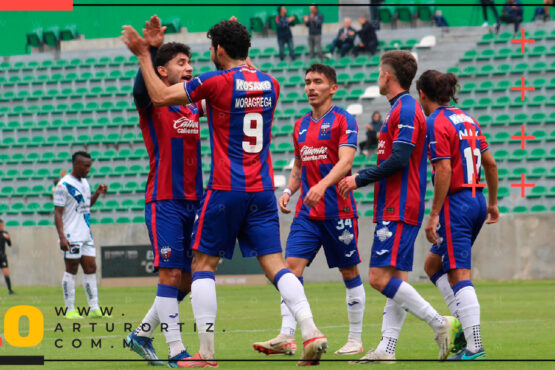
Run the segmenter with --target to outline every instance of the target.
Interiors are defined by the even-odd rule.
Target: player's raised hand
[[[327,188],[326,186],[320,183],[317,184],[311,187],[304,200],[304,204],[309,207],[313,207],[317,205],[324,195]]]
[[[108,190],[108,186],[105,184],[100,184],[97,188],[96,193],[101,194],[105,194],[107,191]]]
[[[145,22],[145,27],[143,30],[143,35],[146,42],[152,47],[159,48],[163,44],[164,40],[164,34],[167,27],[165,26],[161,27],[161,22],[157,15],[153,15],[150,20]]]
[[[290,200],[291,196],[287,193],[283,193],[283,194],[279,200],[278,205],[282,213],[287,214],[291,213],[291,210],[287,208],[287,206]]]
[[[439,239],[436,230],[439,223],[439,215],[430,215],[428,222],[425,228],[426,236],[428,241],[433,244],[437,244]]]
[[[339,183],[337,184],[340,194],[343,198],[347,198],[349,192],[358,188],[356,184],[355,178],[359,175],[357,174],[349,176],[348,176],[339,181]]]
[[[135,29],[131,26],[124,25],[121,38],[131,52],[137,56],[150,56],[149,49],[149,45],[144,38],[141,37]]]
[[[487,219],[485,223],[488,224],[498,223],[500,216],[499,210],[497,205],[488,205],[487,210]]]

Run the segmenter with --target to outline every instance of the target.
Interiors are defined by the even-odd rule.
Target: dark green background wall
[[[145,20],[152,14],[156,14],[162,18],[179,16],[183,27],[187,27],[190,32],[203,32],[208,30],[210,26],[223,19],[227,19],[234,14],[243,24],[248,25],[250,16],[265,10],[273,15],[276,10],[276,6],[256,6],[248,4],[262,3],[262,0],[231,0],[224,3],[238,5],[222,6],[119,6],[115,7],[91,6],[75,6],[72,12],[0,12],[0,34],[4,36],[0,50],[0,56],[12,55],[25,53],[26,33],[37,27],[46,27],[54,25],[62,26],[73,23],[77,24],[79,32],[88,39],[95,38],[109,38],[119,36],[122,24],[130,24],[137,28],[142,28]],[[440,7],[451,26],[459,26],[480,25],[483,21],[480,5],[475,6],[456,6]],[[75,0],[73,4],[108,4],[117,2],[123,4],[144,4],[153,3],[153,0]],[[308,5],[313,2],[324,4],[338,4],[340,0],[317,0],[313,1],[283,1],[284,4],[307,4],[303,6],[290,6],[289,10],[302,9],[308,14]],[[326,22],[338,22],[339,8],[335,6],[324,6],[319,9],[324,14]],[[534,11],[534,7],[525,7],[524,21],[529,21]],[[457,0],[456,3],[473,4],[478,4],[479,0]],[[542,0],[523,0],[524,4],[540,4]],[[161,0],[167,4],[180,4],[185,2],[174,0]],[[386,4],[406,3],[408,1],[392,1],[386,1]],[[205,4],[216,3],[216,1],[205,2]],[[497,1],[499,5],[505,1]],[[501,12],[501,4],[497,10]]]

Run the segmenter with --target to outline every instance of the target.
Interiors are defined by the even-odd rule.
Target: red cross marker
[[[476,188],[480,187],[482,188],[486,186],[485,184],[480,184],[476,182],[476,174],[474,173],[472,173],[472,183],[470,184],[463,184],[462,187],[471,187],[472,189],[472,196],[475,197],[476,192]]]
[[[470,129],[470,135],[468,136],[461,136],[462,139],[465,139],[470,141],[470,145],[473,152],[476,147],[476,140],[485,140],[485,136],[479,135],[476,134],[476,131],[471,128]]]
[[[521,78],[521,86],[511,87],[511,90],[516,91],[520,90],[521,92],[521,101],[524,101],[525,99],[525,91],[533,91],[536,89],[533,87],[529,87],[525,86],[525,80],[523,75]]]
[[[516,140],[521,140],[521,149],[525,150],[525,141],[528,139],[535,139],[535,136],[525,136],[525,125],[521,125],[521,136],[511,136],[511,139]]]
[[[521,53],[525,53],[525,44],[528,43],[535,43],[535,39],[526,39],[525,36],[525,30],[523,29],[521,29],[521,38],[519,39],[513,39],[512,38],[511,43],[520,43],[521,45]]]
[[[524,198],[525,196],[525,188],[528,187],[535,187],[535,184],[529,184],[525,183],[525,174],[523,173],[521,173],[521,183],[517,184],[511,184],[511,187],[520,187],[521,189],[521,197]]]

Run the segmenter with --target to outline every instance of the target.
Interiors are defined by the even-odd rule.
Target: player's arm
[[[450,187],[452,171],[451,163],[451,159],[440,159],[434,162],[434,167],[435,171],[434,176],[434,195],[429,218],[425,230],[428,241],[432,243],[437,243],[438,236],[436,232],[436,228],[439,222],[439,214],[442,208]]]
[[[402,170],[409,165],[410,159],[414,149],[414,146],[408,143],[402,142],[394,142],[392,146],[392,153],[389,158],[384,161],[377,166],[361,170],[356,174],[348,177],[341,181],[339,185],[339,189],[342,196],[346,197],[348,193],[353,190],[381,180],[391,176]]]
[[[65,235],[63,227],[63,219],[62,219],[64,211],[64,207],[59,206],[55,206],[54,213],[54,219],[57,232],[59,237],[60,249],[64,251],[69,251],[69,242]]]
[[[11,245],[12,245],[10,236],[8,232],[4,231],[3,234],[5,240],[8,246],[11,247]]]
[[[487,224],[496,223],[499,219],[500,216],[497,204],[498,180],[498,172],[497,165],[492,155],[489,150],[485,150],[482,154],[482,165],[484,169],[488,191],[488,205],[487,209],[488,219],[486,222]]]
[[[327,175],[315,185],[311,187],[305,198],[304,203],[309,207],[313,207],[319,202],[324,195],[326,190],[330,187],[338,183],[351,170],[354,157],[356,153],[356,149],[351,146],[344,145],[339,147],[338,156],[339,160]]]
[[[96,202],[99,196],[106,193],[108,189],[108,186],[104,184],[100,184],[97,188],[95,192],[92,196],[91,199],[91,203],[90,207],[92,207]]]
[[[177,84],[170,86],[165,85],[155,72],[150,53],[148,42],[140,36],[132,26],[123,26],[122,39],[129,49],[138,57],[143,78],[147,87],[148,93],[153,104],[156,106],[185,105],[191,103],[185,91],[183,84]]]
[[[295,160],[290,175],[288,184],[279,200],[278,204],[281,211],[286,214],[291,213],[291,210],[287,209],[288,204],[292,195],[300,188],[301,184],[301,162],[299,158],[295,158]]]

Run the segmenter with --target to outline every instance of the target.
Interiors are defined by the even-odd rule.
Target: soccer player
[[[96,251],[90,225],[90,209],[95,203],[100,195],[106,193],[108,186],[101,183],[91,197],[91,189],[86,178],[92,165],[92,160],[89,152],[79,151],[72,154],[72,170],[60,180],[54,193],[54,200],[55,212],[54,219],[59,239],[60,248],[63,254],[65,265],[65,271],[62,282],[66,311],[65,318],[70,319],[83,319],[74,306],[75,296],[75,277],[80,264],[84,274],[83,283],[90,308],[88,317],[95,318],[110,317],[102,313],[98,305],[98,298],[96,274]]]
[[[155,258],[154,265],[159,274],[156,297],[152,306],[137,329],[125,338],[130,348],[153,364],[161,364],[152,344],[152,335],[158,324],[162,323],[162,330],[169,348],[169,367],[177,367],[177,361],[191,356],[183,345],[179,324],[180,320],[178,305],[190,291],[192,253],[190,249],[190,239],[195,216],[202,194],[202,177],[200,153],[200,138],[199,117],[203,110],[195,104],[157,107],[152,104],[140,70],[135,81],[133,93],[140,118],[140,125],[150,161],[150,167],[145,196],[145,219]],[[171,42],[163,44],[165,27],[161,27],[158,16],[153,16],[146,24],[143,34],[150,47],[152,62],[163,83],[167,86],[192,80],[192,70],[190,62],[191,53],[189,47],[183,44]]]
[[[335,183],[350,173],[357,146],[357,123],[354,117],[344,110],[335,106],[332,101],[333,96],[338,89],[335,69],[321,64],[314,64],[305,71],[305,91],[313,111],[307,114],[296,122],[293,137],[295,152],[295,161],[290,176],[288,185],[278,203],[280,210],[286,214],[292,211],[286,208],[292,195],[300,188],[301,195],[297,203],[296,211],[286,246],[286,266],[302,281],[303,270],[313,260],[322,245],[330,268],[338,267],[342,275],[347,290],[346,297],[350,329],[347,343],[335,353],[342,355],[362,353],[363,349],[361,337],[365,302],[365,293],[358,269],[360,259],[357,247],[358,227],[356,205],[351,192],[345,200],[339,194]],[[282,300],[281,306],[282,320],[281,332],[277,337],[265,342],[254,343],[254,349],[265,354],[293,354],[296,349],[295,332],[297,324],[293,315]]]
[[[138,56],[150,97],[155,105],[165,106],[206,100],[212,150],[212,170],[205,194],[201,203],[201,210],[194,226],[192,238],[193,250],[191,298],[200,341],[200,351],[189,361],[178,362],[179,366],[190,367],[218,366],[214,359],[214,338],[217,304],[214,273],[221,257],[231,258],[237,238],[244,256],[257,257],[266,275],[276,286],[300,325],[304,342],[300,365],[310,365],[318,362],[327,345],[327,340],[315,326],[311,310],[300,282],[290,270],[285,267],[281,252],[277,204],[274,193],[273,171],[269,148],[273,116],[279,94],[279,85],[273,77],[247,66],[250,37],[247,28],[235,21],[223,21],[211,28],[207,34],[211,41],[211,59],[219,70],[205,73],[184,84],[166,86],[154,72],[147,44],[131,26],[124,26],[122,38],[130,50]]]
[[[412,270],[414,243],[423,218],[426,181],[426,124],[424,114],[419,104],[408,92],[417,69],[417,63],[413,55],[406,51],[390,51],[381,56],[378,81],[380,93],[389,99],[391,107],[382,126],[379,138],[377,166],[363,170],[356,174],[345,178],[339,185],[341,193],[346,196],[348,192],[374,182],[374,221],[377,225],[374,234],[369,273],[370,285],[387,297],[383,316],[382,337],[377,349],[370,351],[356,363],[364,363],[375,360],[394,360],[396,343],[407,311],[426,322],[435,332],[435,340],[440,348],[439,359],[444,360],[450,352],[457,328],[455,318],[442,316],[407,282],[408,272]]]
[[[11,282],[9,274],[7,256],[5,252],[5,247],[6,243],[11,248],[11,239],[9,234],[4,228],[4,221],[0,219],[0,267],[4,276],[9,293],[11,295],[15,294],[11,286]]]
[[[444,74],[435,70],[428,70],[421,75],[417,83],[421,104],[427,116],[427,129],[429,141],[429,156],[433,166],[434,197],[429,219],[425,229],[427,238],[433,245],[426,260],[425,269],[427,273],[440,290],[451,311],[460,320],[466,341],[466,347],[457,354],[448,358],[458,360],[472,360],[485,358],[480,331],[480,307],[475,290],[471,281],[471,258],[472,246],[484,222],[488,224],[495,223],[500,219],[497,204],[498,175],[496,165],[477,121],[463,111],[449,104],[450,100],[457,102],[455,97],[458,81],[455,75],[451,73]],[[487,206],[481,187],[471,187],[480,184],[481,167],[483,167],[489,191]]]

